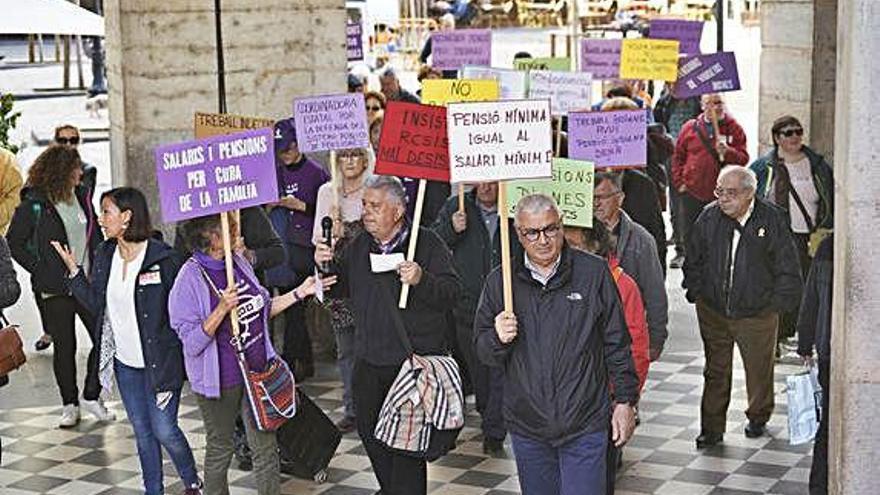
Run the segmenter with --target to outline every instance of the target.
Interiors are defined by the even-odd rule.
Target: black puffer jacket
[[[688,255],[685,260],[683,285],[689,302],[701,300],[714,310],[732,319],[751,317],[768,310],[779,312],[790,311],[796,309],[801,296],[802,280],[798,258],[788,219],[784,211],[764,200],[756,198],[753,212],[742,230],[738,246],[732,287],[729,287],[731,243],[736,221],[724,214],[715,201],[706,206],[694,224],[687,248]]]
[[[832,310],[833,276],[834,235],[823,240],[816,252],[806,282],[797,325],[798,341],[798,354],[809,357],[815,347],[819,361],[830,361],[831,355],[831,348],[830,344],[832,328],[831,321]]]
[[[558,446],[584,433],[602,431],[608,428],[610,407],[609,378],[614,386],[616,403],[633,403],[638,396],[638,381],[630,349],[630,339],[617,289],[605,261],[595,256],[572,250],[565,246],[557,271],[545,286],[534,280],[520,257],[514,260],[512,282],[518,334],[510,344],[502,344],[493,326],[496,315],[503,311],[502,279],[500,267],[489,275],[480,300],[474,325],[474,338],[478,357],[486,364],[503,368],[504,380],[503,413],[507,427],[515,433]]]

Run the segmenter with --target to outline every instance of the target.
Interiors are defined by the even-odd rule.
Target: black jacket
[[[334,297],[349,297],[356,324],[355,354],[358,358],[377,366],[398,366],[408,356],[397,332],[391,311],[396,311],[401,286],[397,272],[373,273],[371,269],[370,254],[379,252],[373,237],[368,232],[362,232],[345,247],[336,258],[334,270],[339,276],[339,282],[332,292]],[[418,354],[443,354],[448,349],[446,312],[455,304],[460,292],[459,280],[454,269],[451,254],[442,241],[432,230],[420,228],[415,257],[423,272],[420,283],[410,288],[407,308],[399,311],[413,350]],[[409,241],[407,236],[392,252],[405,253]]]
[[[31,283],[33,291],[54,294],[67,294],[67,267],[50,243],[54,240],[64,245],[68,244],[67,232],[61,218],[53,205],[45,195],[31,188],[24,188],[21,193],[22,201],[15,211],[6,236],[13,259],[31,274]],[[83,187],[77,187],[75,191],[76,198],[88,218],[87,227],[90,265],[94,264],[94,251],[103,239],[92,205],[89,199],[92,193]]]
[[[0,236],[0,310],[7,307],[11,306],[17,302],[20,296],[21,288],[17,280],[16,272],[12,263],[9,248],[5,240]]]
[[[753,213],[742,230],[737,252],[732,287],[729,287],[730,259],[733,232],[738,223],[723,213],[715,201],[707,205],[695,222],[688,241],[683,283],[688,301],[695,302],[700,299],[715,311],[733,319],[755,316],[767,310],[778,312],[790,311],[796,308],[801,296],[802,280],[797,253],[787,216],[781,209],[761,199],[755,198]]]
[[[476,353],[486,365],[503,367],[503,412],[506,425],[512,432],[558,446],[581,434],[607,430],[610,408],[609,377],[614,386],[616,403],[633,403],[638,397],[638,381],[631,354],[630,339],[617,289],[605,261],[595,256],[570,249],[566,245],[563,249],[558,270],[545,287],[534,280],[521,258],[514,260],[512,283],[518,334],[510,344],[501,344],[494,327],[494,319],[503,309],[501,268],[490,273],[481,296],[474,325]]]
[[[465,194],[465,211],[467,218],[467,227],[462,233],[456,233],[452,226],[451,216],[458,210],[458,196],[450,197],[438,214],[432,228],[452,251],[456,269],[460,277],[463,290],[455,309],[456,318],[470,325],[473,321],[479,299],[486,277],[493,269],[501,264],[500,229],[492,240],[476,201],[476,194],[474,190]],[[508,219],[511,244],[511,256],[521,258],[523,249],[514,232],[513,219]]]
[[[155,392],[174,391],[181,389],[184,378],[182,346],[175,331],[170,327],[168,315],[168,295],[182,263],[181,255],[162,241],[149,239],[142,264],[138,269],[138,280],[133,294],[148,386]],[[94,342],[101,342],[106,305],[106,293],[113,259],[118,243],[114,240],[108,240],[101,244],[96,251],[95,261],[91,274],[91,283],[81,272],[68,282],[71,292],[96,319]]]
[[[798,355],[810,356],[815,346],[818,359],[822,361],[830,361],[831,355],[830,345],[832,328],[831,321],[832,312],[834,235],[827,237],[819,246],[813,259],[806,282],[797,325],[798,339]]]
[[[623,172],[622,186],[625,194],[622,209],[629,215],[632,220],[646,229],[651,235],[655,243],[661,267],[665,275],[667,249],[665,225],[662,215],[660,199],[657,190],[657,186],[653,179],[643,172],[635,169],[628,169]]]

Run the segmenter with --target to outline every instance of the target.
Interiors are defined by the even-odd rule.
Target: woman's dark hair
[[[71,200],[73,196],[70,187],[70,177],[76,169],[82,167],[80,156],[76,149],[67,146],[54,144],[50,146],[37,157],[28,172],[28,177],[26,185],[43,194],[53,203]]]
[[[118,187],[105,192],[100,196],[101,203],[106,198],[110,199],[121,212],[130,211],[131,215],[128,225],[123,234],[123,239],[128,242],[142,242],[150,238],[153,232],[146,198],[140,190],[130,187]]]
[[[776,137],[782,129],[790,126],[794,126],[798,127],[803,128],[802,124],[798,119],[793,116],[789,115],[785,115],[776,119],[773,123],[771,129],[771,141],[774,146],[779,146],[777,142]]]
[[[606,258],[615,251],[610,234],[607,228],[598,218],[594,217],[592,227],[583,229],[584,239],[587,245],[595,248],[594,254],[603,258]]]
[[[183,224],[181,234],[182,232],[184,243],[190,252],[206,252],[211,245],[211,240],[210,235],[213,233],[221,234],[221,221],[219,215],[209,215],[190,219]]]

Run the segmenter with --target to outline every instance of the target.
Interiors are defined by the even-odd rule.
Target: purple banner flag
[[[581,71],[591,73],[594,80],[600,80],[615,79],[619,78],[620,72],[621,39],[583,39],[581,43]]]
[[[655,19],[650,22],[649,38],[658,39],[680,40],[679,52],[684,55],[696,55],[701,53],[700,44],[703,28],[703,21],[697,21],[673,19]]]
[[[487,29],[466,29],[464,30],[442,31],[435,32],[431,35],[432,51],[432,66],[442,70],[458,70],[467,65],[491,67],[491,43],[492,39],[491,30]]]
[[[568,153],[570,159],[593,161],[596,168],[611,167],[640,167],[646,165],[647,146],[646,142],[647,124],[647,115],[645,110],[635,110],[604,112],[569,112],[568,130],[569,130]]]
[[[679,66],[679,76],[674,88],[674,95],[678,98],[685,98],[706,94],[739,90],[741,88],[739,79],[735,54],[731,52],[721,52],[712,54],[700,55],[682,59]]]
[[[365,148],[370,146],[364,98],[360,92],[349,94],[329,95],[294,99],[294,114],[298,147],[300,152],[308,152],[356,148]]]
[[[359,61],[364,59],[363,48],[363,32],[362,24],[359,22],[348,22],[346,26],[347,52],[347,57],[348,61]]]
[[[274,202],[278,201],[278,190],[275,166],[272,128],[262,128],[237,133],[160,146],[154,152],[163,221],[169,223],[206,215]]]

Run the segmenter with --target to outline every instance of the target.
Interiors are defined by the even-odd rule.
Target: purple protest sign
[[[464,30],[440,31],[431,34],[432,54],[432,63],[433,67],[444,70],[458,70],[466,65],[491,67],[491,29],[466,29]]]
[[[370,146],[364,98],[361,93],[352,93],[294,99],[294,114],[298,147],[300,152],[308,152],[356,148],[365,148]]]
[[[621,39],[583,39],[581,43],[581,62],[580,71],[592,74],[594,80],[611,79],[615,79],[619,78],[620,68]]]
[[[671,19],[655,19],[650,22],[649,37],[655,39],[659,39],[680,40],[679,52],[684,55],[696,55],[701,53],[700,44],[703,28],[703,21],[698,21]]]
[[[594,161],[596,168],[609,167],[638,167],[646,165],[647,147],[646,143],[647,123],[647,113],[643,110],[630,110],[626,111],[602,112],[569,112],[568,129],[568,156],[572,159]]]
[[[704,94],[739,90],[741,88],[738,73],[736,59],[733,52],[721,52],[712,54],[702,55],[681,59],[679,67],[679,76],[674,88],[674,94],[676,98],[687,98]]]
[[[161,146],[154,153],[163,222],[169,223],[206,215],[274,202],[279,199],[275,166],[272,128],[264,128]]]
[[[362,24],[359,22],[348,22],[346,26],[347,52],[347,57],[348,61],[358,61],[364,59],[363,48],[363,32]]]

